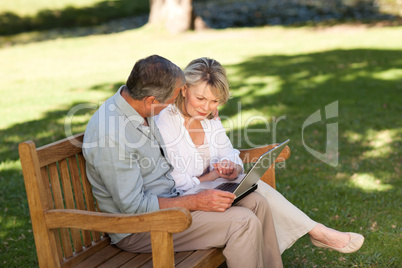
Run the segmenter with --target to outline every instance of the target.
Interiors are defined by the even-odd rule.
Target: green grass
[[[276,27],[199,32],[173,36],[145,28],[113,34],[59,39],[1,48],[0,83],[0,224],[0,265],[7,267],[37,267],[37,260],[25,191],[17,151],[18,142],[33,139],[39,146],[65,136],[64,123],[67,113],[78,104],[87,103],[96,106],[113,94],[126,79],[135,61],[148,55],[156,53],[168,58],[182,67],[195,57],[208,56],[217,59],[227,68],[233,94],[229,103],[222,107],[220,113],[236,147],[249,147],[246,138],[257,145],[265,144],[290,138],[292,155],[285,165],[277,168],[277,189],[291,201],[314,219],[336,229],[359,232],[365,235],[366,241],[361,250],[354,254],[346,255],[314,248],[305,236],[283,254],[284,267],[401,267],[401,214],[402,124],[400,118],[402,114],[402,38],[402,27],[372,28],[338,26],[329,29],[301,28],[296,29]],[[320,152],[325,152],[326,123],[339,123],[339,163],[337,167],[330,166],[312,156],[302,144],[302,125],[311,114],[327,105],[335,101],[339,103],[338,117],[311,125],[304,130],[304,140],[307,145]],[[73,119],[73,133],[82,132],[94,109],[81,110]],[[246,124],[263,131],[257,132],[245,131]],[[274,130],[273,116],[279,119]],[[237,109],[241,102],[241,112]]]
[[[149,13],[149,0],[107,0],[103,1],[97,0],[86,0],[80,1],[76,0],[48,1],[43,0],[35,1],[17,0],[15,1],[3,1],[0,4],[0,35],[12,35],[18,33],[30,31],[45,30],[59,28],[86,26],[94,26],[115,19]]]
[[[12,1],[1,1],[0,6],[0,13],[7,12],[11,12],[21,16],[34,15],[41,11],[45,9],[58,10],[71,6],[79,8],[80,7],[84,7],[93,5],[101,2],[104,0],[62,0],[58,1],[48,0],[37,0],[33,1],[29,0],[16,0]]]

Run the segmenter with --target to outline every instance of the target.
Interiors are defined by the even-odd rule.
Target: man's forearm
[[[222,212],[229,208],[233,202],[235,195],[229,192],[217,190],[204,190],[196,194],[192,195],[182,196],[178,197],[166,198],[158,197],[159,205],[160,209],[175,207],[180,207],[185,208],[191,211],[201,210],[202,211],[211,211]]]
[[[196,205],[196,199],[194,195],[190,195],[186,196],[183,196],[171,198],[166,198],[158,197],[159,205],[160,209],[176,207],[180,207],[185,208],[191,211],[196,210],[197,210]]]

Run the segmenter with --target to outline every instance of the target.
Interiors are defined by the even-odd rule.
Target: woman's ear
[[[181,90],[182,97],[185,98],[187,93],[188,88],[186,84]]]

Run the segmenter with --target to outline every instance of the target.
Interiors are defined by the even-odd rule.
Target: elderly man
[[[83,153],[87,163],[87,174],[100,208],[103,212],[131,214],[149,212],[171,207],[182,207],[191,211],[193,220],[190,228],[181,233],[173,235],[175,251],[182,251],[222,247],[229,267],[282,267],[282,263],[269,206],[266,200],[257,193],[252,193],[232,207],[232,203],[235,197],[232,193],[216,190],[206,190],[194,195],[182,196],[182,192],[176,189],[170,174],[172,167],[167,159],[161,136],[152,118],[174,101],[185,82],[183,71],[169,60],[156,55],[137,61],[134,66],[125,86],[121,87],[116,94],[108,99],[91,118],[85,132]],[[150,233],[138,234],[109,234],[113,243],[121,249],[132,252],[151,252]]]

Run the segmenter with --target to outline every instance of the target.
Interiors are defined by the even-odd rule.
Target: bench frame
[[[174,253],[172,234],[184,231],[191,225],[192,219],[190,212],[183,208],[171,208],[149,213],[131,215],[125,214],[113,214],[100,212],[91,190],[91,186],[86,176],[85,163],[81,148],[84,134],[80,134],[37,148],[32,140],[24,142],[19,145],[19,151],[34,235],[39,267],[94,267],[99,265],[105,267],[174,267],[217,267],[225,261],[221,249],[202,250]],[[134,233],[151,232],[152,254],[136,254],[123,251],[110,244],[110,239],[107,233]],[[251,163],[256,161],[260,155],[276,145],[269,145],[257,148],[240,150],[240,156],[245,163]],[[275,164],[260,178],[275,188]],[[289,158],[290,150],[287,145],[275,162],[282,162]]]

